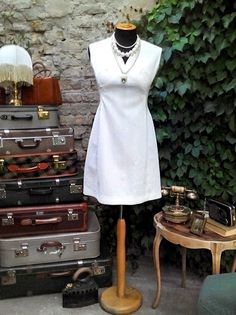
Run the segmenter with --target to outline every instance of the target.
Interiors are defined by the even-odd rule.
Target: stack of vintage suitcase
[[[73,128],[59,125],[57,106],[36,106],[24,105],[17,107],[10,105],[0,105],[0,282],[0,299],[11,297],[61,292],[67,283],[72,281],[72,275],[82,267],[88,267],[96,282],[99,287],[111,286],[112,276],[111,258],[100,250],[100,226],[95,213],[86,202],[82,193],[82,186],[83,174],[78,163],[77,153],[74,146],[74,137]]]

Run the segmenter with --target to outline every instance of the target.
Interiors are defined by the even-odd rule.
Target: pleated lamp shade
[[[32,60],[28,52],[22,47],[15,45],[5,45],[0,48],[0,85],[5,87],[6,86],[13,82],[16,83],[23,82],[21,83],[32,85],[33,83],[33,79]]]

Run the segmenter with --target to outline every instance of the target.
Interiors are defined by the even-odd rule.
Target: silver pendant
[[[121,77],[121,81],[124,85],[127,81],[127,76],[125,75],[124,75]]]

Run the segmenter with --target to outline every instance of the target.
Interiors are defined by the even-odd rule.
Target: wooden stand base
[[[125,288],[125,295],[122,297],[118,297],[117,294],[117,288],[118,287],[114,286],[106,289],[104,290],[100,298],[100,303],[103,309],[109,313],[114,314],[129,314],[133,313],[139,309],[142,303],[142,296],[140,292],[136,289],[134,288]]]

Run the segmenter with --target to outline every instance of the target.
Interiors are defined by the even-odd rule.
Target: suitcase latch
[[[15,270],[8,270],[6,274],[7,275],[2,276],[1,279],[1,284],[4,285],[11,285],[16,283],[16,274]]]
[[[0,139],[0,148],[3,148],[3,140],[1,136]]]
[[[97,261],[95,261],[95,262],[91,264],[91,268],[93,272],[93,275],[98,275],[105,274],[105,266],[99,266]]]
[[[4,170],[4,159],[0,159],[0,172],[3,172]]]
[[[38,109],[38,118],[42,120],[49,119],[49,111],[45,110],[44,109],[43,107],[39,106]]]
[[[2,226],[5,226],[14,225],[14,222],[13,213],[7,213],[5,218],[2,218]]]
[[[21,249],[17,250],[15,250],[15,255],[16,259],[18,257],[25,257],[29,256],[28,245],[28,243],[22,243],[21,245]]]
[[[6,199],[6,192],[5,188],[0,188],[0,199]]]
[[[76,183],[71,183],[70,186],[70,193],[73,194],[82,193],[82,187],[83,189],[82,185],[74,184]]]
[[[74,251],[83,251],[87,249],[87,245],[83,243],[80,242],[82,241],[78,238],[79,239],[75,239],[73,240],[74,246]]]
[[[53,155],[53,164],[55,169],[65,169],[66,167],[66,161],[60,161],[59,159],[59,155]]]
[[[65,136],[59,135],[57,133],[53,133],[53,138],[52,142],[53,140],[53,145],[55,146],[64,145],[66,144],[66,140]]]
[[[68,209],[68,221],[75,221],[79,219],[78,213],[76,211],[75,213],[73,209]]]

